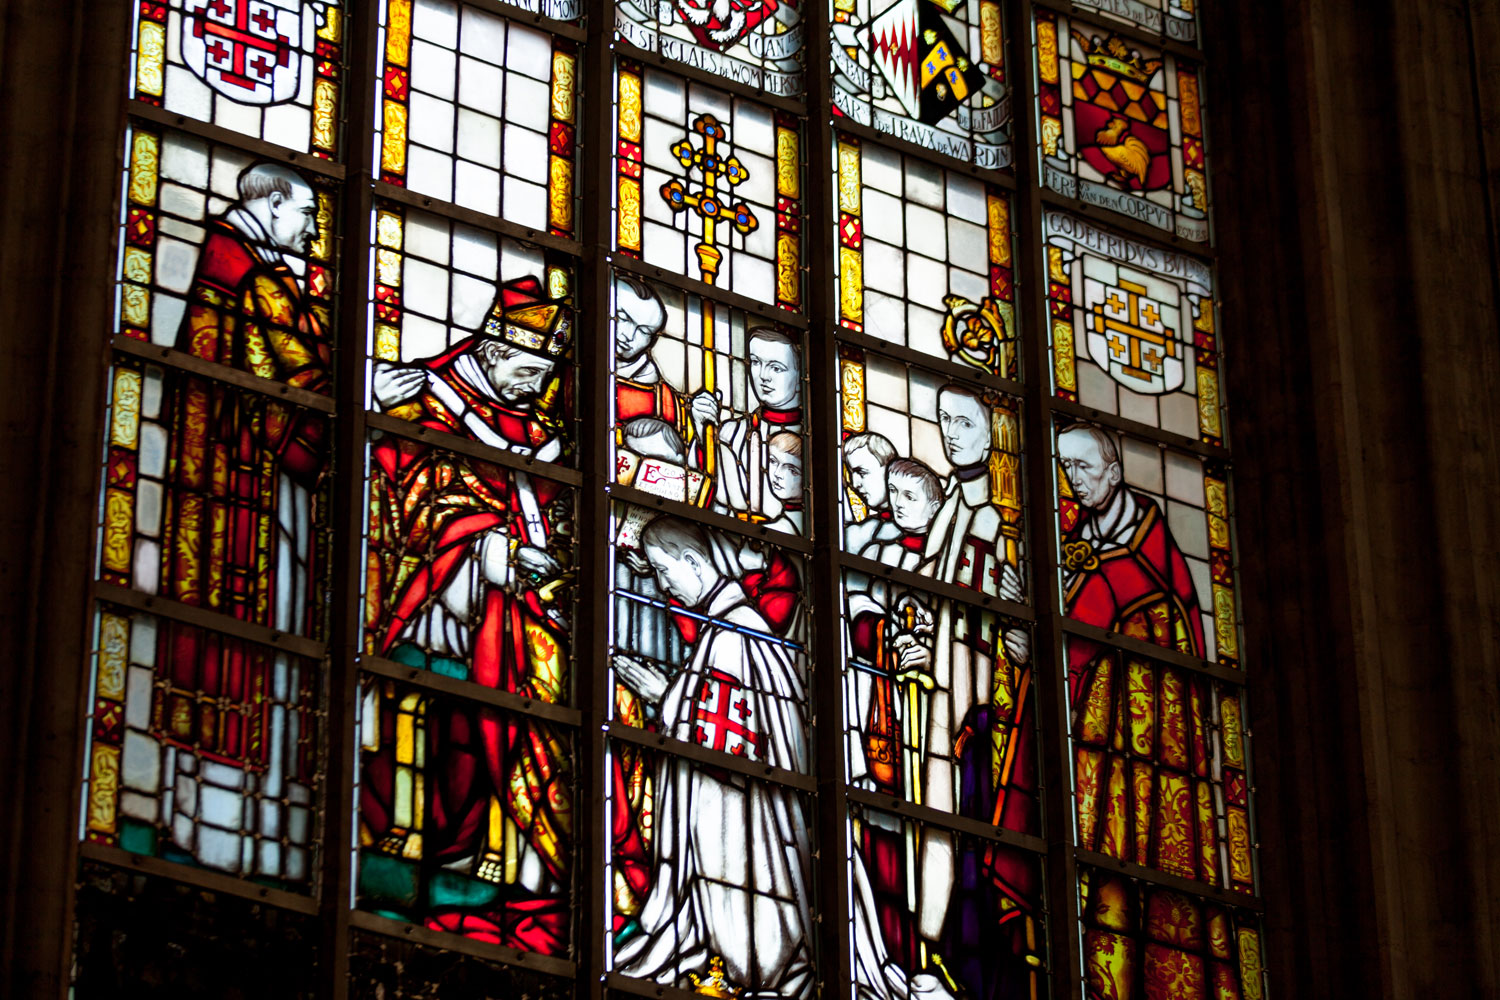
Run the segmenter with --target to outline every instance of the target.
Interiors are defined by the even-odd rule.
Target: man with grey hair
[[[164,378],[162,411],[171,419],[171,461],[165,469],[158,591],[162,596],[291,635],[314,635],[320,615],[315,582],[324,576],[326,550],[314,536],[314,503],[327,463],[328,424],[323,414],[202,376],[170,371]],[[309,289],[304,258],[319,236],[317,196],[309,182],[287,165],[258,162],[238,176],[238,200],[207,226],[174,345],[177,350],[235,371],[321,394],[331,390],[328,281]],[[283,842],[273,814],[257,814],[255,831],[276,844],[259,850],[224,845],[225,834],[200,828],[198,815],[183,811],[207,773],[192,753],[180,751],[166,784],[189,790],[178,796],[170,822],[175,844],[203,863],[244,875],[306,879],[307,837]],[[241,702],[229,711],[266,712],[267,730],[258,752],[245,756],[246,773],[234,780],[273,797],[311,794],[288,762],[296,759],[295,713],[250,704],[231,694],[221,679],[215,650],[181,650],[172,675],[203,678],[186,696],[191,703]],[[285,656],[248,661],[252,675],[239,682],[243,691],[287,691],[294,668]]]
[[[1091,423],[1071,424],[1058,435],[1058,460],[1079,510],[1078,518],[1064,537],[1061,545],[1065,612],[1072,618],[1108,630],[1122,632],[1196,657],[1205,656],[1205,636],[1197,591],[1186,561],[1156,501],[1129,488],[1124,479],[1119,445],[1113,433]],[[1068,643],[1071,703],[1080,705],[1090,686],[1099,649],[1093,642],[1080,639]]]

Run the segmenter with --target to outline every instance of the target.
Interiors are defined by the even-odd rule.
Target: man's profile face
[[[938,404],[938,419],[946,457],[954,466],[961,467],[974,465],[986,459],[990,448],[990,411],[981,401],[965,393],[946,391],[940,394]]]
[[[916,477],[899,475],[889,476],[888,494],[893,519],[897,526],[908,532],[919,533],[927,531],[942,502],[930,499],[923,482]]]
[[[1059,460],[1076,499],[1089,509],[1102,509],[1111,501],[1121,481],[1122,475],[1118,461],[1106,463],[1092,434],[1076,431],[1063,433],[1058,440]]]
[[[290,196],[275,190],[266,197],[270,221],[269,228],[272,239],[281,249],[304,255],[318,235],[316,198],[311,189],[304,185],[297,185]]]
[[[684,606],[692,608],[701,603],[709,588],[710,580],[706,578],[705,561],[701,555],[693,550],[685,548],[676,557],[662,548],[648,542],[644,547],[644,554],[654,573],[657,584],[664,591]]]
[[[861,448],[845,455],[845,464],[849,471],[851,486],[870,509],[883,509],[888,501],[887,483],[884,467],[874,456],[869,449]]]
[[[506,352],[499,344],[492,344],[481,357],[486,374],[497,396],[503,401],[509,403],[519,403],[533,398],[540,393],[542,387],[554,366],[554,362],[522,351]]]
[[[650,348],[665,322],[665,314],[663,304],[653,296],[640,297],[629,284],[617,284],[615,320],[615,353],[617,362],[632,362]]]
[[[749,349],[750,378],[757,398],[761,404],[772,409],[790,409],[799,405],[801,388],[799,371],[795,349],[791,344],[762,337],[750,340]]]

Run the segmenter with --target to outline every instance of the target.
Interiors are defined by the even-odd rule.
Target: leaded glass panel
[[[575,372],[571,364],[577,336],[570,261],[556,254],[430,213],[381,202],[375,213],[371,395],[375,406],[385,413],[522,457],[557,464],[574,462]]]
[[[127,171],[123,205],[117,333],[314,392],[331,393],[333,297],[336,282],[334,216],[338,208],[333,191],[320,177],[184,133],[136,127],[127,136]]]
[[[1200,77],[1197,65],[1100,27],[1041,10],[1036,15],[1038,94],[1044,185],[1086,203],[1118,212],[1186,240],[1201,243],[1210,239]]]
[[[637,47],[729,79],[772,96],[796,98],[803,92],[802,68],[804,33],[801,5],[795,2],[725,3],[712,0],[619,0],[615,14],[615,29],[623,39]]]
[[[1041,858],[1017,848],[874,809],[854,807],[850,815],[851,937],[855,991],[861,996],[900,1000],[925,996],[1047,997],[1045,913]]]
[[[369,518],[366,540],[366,652],[404,665],[548,703],[567,703],[572,697],[572,640],[577,569],[575,491],[542,475],[490,462],[397,434],[383,434],[371,441],[367,490]]]
[[[1029,629],[994,613],[867,574],[844,571],[845,691],[848,779],[856,787],[1017,832],[1041,833],[1033,669]]]
[[[1212,271],[1203,261],[1103,229],[1075,216],[1051,210],[1044,215],[1054,384],[1057,394],[1094,409],[1213,444],[1222,444],[1225,423],[1220,386],[1222,359],[1216,329]]]
[[[682,274],[766,303],[796,310],[802,303],[801,125],[794,116],[704,85],[623,60],[616,67],[616,154],[615,249],[673,274]]]
[[[1253,850],[1250,825],[1247,734],[1243,726],[1244,692],[1182,668],[1175,668],[1072,635],[1067,638],[1076,828],[1078,846],[1172,875],[1253,892]]]
[[[322,679],[319,664],[288,652],[151,615],[104,604],[97,614],[87,773],[84,789],[84,835],[88,842],[113,845],[133,853],[162,858],[301,891],[311,889],[321,749]]]
[[[382,5],[382,92],[377,130],[380,152],[377,176],[388,183],[554,235],[572,236],[575,217],[574,169],[577,120],[576,44],[472,5],[432,0],[386,0]]]
[[[1074,6],[1097,11],[1101,19],[1114,19],[1181,42],[1194,43],[1197,39],[1196,9],[1198,0],[1074,0]]]
[[[995,184],[840,133],[837,144],[838,231],[837,270],[839,324],[843,327],[993,374],[1014,378],[1018,372],[1017,320],[1015,310],[1010,195]]]
[[[1027,589],[1023,534],[1019,399],[848,346],[840,346],[840,397],[845,491],[842,505],[845,552],[977,592],[1022,602]]]
[[[799,773],[808,771],[808,638],[810,629],[805,592],[808,568],[797,554],[765,540],[727,532],[637,505],[616,504],[612,524],[614,718],[627,725],[648,729],[690,743]]]
[[[610,969],[623,975],[702,993],[717,988],[749,995],[806,998],[814,994],[814,921],[810,831],[812,819],[807,798],[792,788],[623,741],[610,743],[612,841],[609,877],[613,900],[609,931]]]
[[[1259,922],[1254,914],[1132,879],[1100,869],[1082,867],[1079,876],[1080,909],[1082,916],[1083,975],[1088,996],[1159,996],[1185,1000],[1262,1000],[1266,993]]]
[[[100,529],[100,579],[286,633],[321,638],[325,633],[329,549],[327,533],[328,415],[172,368],[120,358],[113,369]]]
[[[708,299],[616,270],[613,289],[614,481],[657,496],[739,518],[751,524],[795,535],[806,535],[803,400],[806,382],[800,336],[792,330]]]
[[[1059,515],[1064,612],[1075,620],[1202,659],[1237,667],[1239,652],[1227,469],[1223,464],[1114,431],[1098,424],[1081,421],[1057,424]]]
[[[968,2],[933,2],[929,0],[829,0],[832,18],[833,111],[835,115],[945,155],[989,169],[1004,169],[1012,164],[1010,94],[1006,79],[1001,0],[972,0]]]
[[[142,0],[136,7],[132,97],[163,110],[328,159],[339,153],[345,8],[336,0]]]
[[[567,955],[573,937],[572,890],[575,881],[574,740],[569,732],[543,720],[380,678],[362,678],[358,725],[359,752],[357,896],[360,908],[494,945],[552,956]]]

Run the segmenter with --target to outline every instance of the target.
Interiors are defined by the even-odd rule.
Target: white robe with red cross
[[[619,946],[614,967],[623,974],[688,987],[687,973],[707,976],[712,957],[722,956],[729,981],[785,998],[810,996],[813,980],[808,948],[812,933],[807,880],[808,820],[793,790],[664,754],[656,776],[654,880],[640,914],[641,929]],[[805,685],[790,648],[780,641],[738,583],[726,579],[698,610],[711,618],[700,627],[689,664],[664,695],[661,714],[663,732],[679,739],[804,774],[807,769]]]

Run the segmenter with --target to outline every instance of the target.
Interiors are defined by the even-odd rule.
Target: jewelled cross
[[[714,116],[705,114],[693,121],[693,131],[703,136],[703,145],[695,146],[690,135],[670,147],[676,158],[690,173],[695,171],[702,175],[701,187],[695,192],[686,187],[680,179],[674,179],[663,185],[659,192],[674,214],[691,209],[704,220],[702,240],[695,247],[703,280],[709,284],[715,284],[722,253],[716,245],[715,232],[718,222],[728,222],[743,235],[757,229],[758,219],[743,200],[731,207],[720,195],[720,181],[732,188],[747,179],[748,173],[735,156],[723,156],[717,144],[727,140],[727,132]]]

